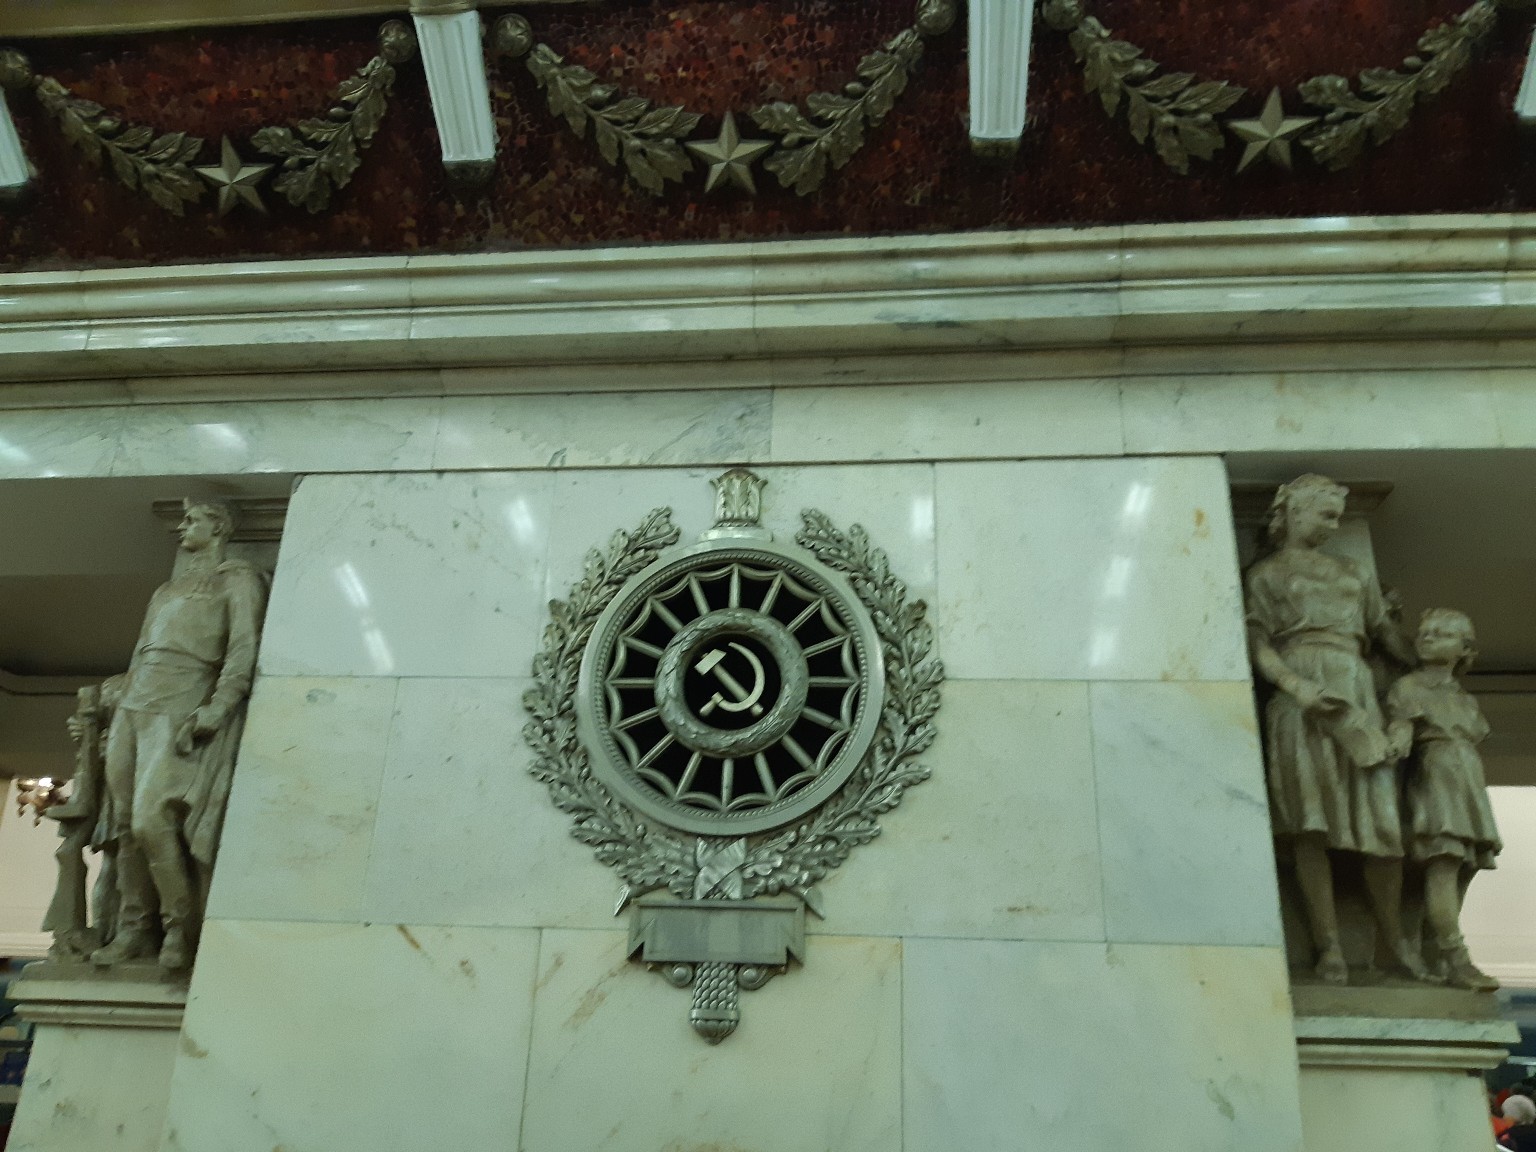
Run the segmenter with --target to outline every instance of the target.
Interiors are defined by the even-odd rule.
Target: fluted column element
[[[454,175],[475,180],[488,175],[495,162],[497,139],[491,108],[481,40],[481,20],[478,11],[470,10],[446,14],[414,14],[421,58],[426,72],[445,167]]]
[[[8,108],[4,93],[0,90],[0,197],[17,195],[28,183],[30,178],[30,168]]]
[[[29,88],[33,81],[32,67],[26,56],[14,48],[0,49],[0,198],[11,198],[19,194],[29,183],[32,171],[10,113],[5,96],[5,90],[20,91]]]
[[[1029,63],[1035,0],[969,0],[970,132],[973,149],[980,155],[1008,157],[1016,151],[1025,126]]]
[[[1526,126],[1536,125],[1536,37],[1533,38],[1529,47],[1524,74],[1515,102],[1515,111],[1520,122]]]

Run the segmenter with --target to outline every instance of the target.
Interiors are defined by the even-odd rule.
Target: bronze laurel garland
[[[396,75],[394,66],[410,58],[415,48],[414,36],[401,21],[388,21],[379,32],[380,54],[337,88],[326,116],[303,120],[294,128],[265,126],[250,139],[256,150],[281,159],[281,170],[271,188],[294,205],[316,214],[329,206],[333,193],[349,184],[383,118]],[[99,166],[105,161],[123,185],[147,195],[154,204],[180,217],[187,204],[199,201],[209,186],[194,165],[206,141],[179,131],[161,134],[146,125],[127,126],[100,105],[75,95],[51,76],[34,76],[25,56],[13,49],[0,53],[0,83],[9,88],[31,87],[41,107],[58,123],[63,137]],[[252,186],[247,201],[260,206]]]
[[[1416,104],[1443,91],[1471,63],[1472,51],[1486,41],[1497,23],[1497,8],[1493,0],[1480,0],[1450,22],[1427,30],[1417,43],[1418,55],[1405,59],[1399,72],[1383,68],[1367,69],[1359,74],[1360,95],[1354,92],[1346,78],[1336,75],[1317,76],[1302,83],[1298,89],[1305,103],[1328,110],[1322,126],[1300,140],[1318,162],[1331,170],[1341,170],[1360,159],[1368,143],[1380,145],[1406,127]]]
[[[1451,20],[1431,28],[1417,42],[1417,54],[1405,59],[1399,69],[1373,68],[1360,72],[1357,88],[1343,75],[1313,76],[1297,86],[1302,101],[1324,113],[1320,116],[1285,121],[1276,94],[1272,121],[1218,121],[1248,90],[1220,81],[1201,81],[1191,73],[1167,72],[1135,45],[1117,38],[1086,10],[1084,0],[1046,0],[1040,12],[1047,25],[1066,34],[1083,71],[1085,91],[1096,92],[1111,119],[1124,106],[1131,135],[1141,144],[1150,138],[1164,164],[1185,175],[1191,158],[1209,161],[1224,144],[1223,127],[1250,143],[1251,160],[1255,141],[1284,147],[1273,156],[1289,166],[1289,139],[1294,138],[1321,165],[1335,172],[1360,161],[1369,145],[1381,145],[1406,127],[1417,104],[1441,92],[1470,65],[1473,53],[1493,32],[1499,8],[1529,7],[1527,0],[1480,0]]]
[[[402,23],[392,20],[380,32],[380,53],[338,88],[332,105],[325,117],[302,120],[295,131],[281,127],[263,127],[252,136],[252,143],[261,153],[282,158],[282,172],[273,182],[272,189],[293,204],[316,214],[329,206],[333,191],[347,186],[361,162],[360,152],[371,143],[388,108],[387,102],[397,76],[393,65],[409,60],[415,49],[414,38]]]
[[[822,186],[830,170],[843,168],[866,143],[866,129],[881,124],[908,83],[922,55],[925,38],[943,34],[953,25],[957,14],[956,0],[918,0],[914,24],[859,61],[856,77],[838,93],[815,93],[807,98],[805,110],[788,102],[764,103],[749,113],[754,124],[777,139],[746,144],[772,146],[746,149],[749,158],[735,160],[746,171],[753,156],[766,151],[763,167],[799,195],[807,195]],[[564,119],[579,138],[590,123],[600,153],[611,166],[623,163],[632,180],[651,193],[661,195],[668,181],[681,183],[695,167],[685,148],[702,117],[680,106],[656,107],[644,97],[632,94],[618,99],[616,86],[601,84],[589,69],[568,63],[547,44],[534,44],[530,27],[522,16],[503,16],[494,33],[499,51],[512,56],[527,55],[527,68],[545,93],[551,113]],[[749,176],[743,186],[753,188]]]
[[[1530,8],[1534,0],[1481,0],[1420,36],[1416,52],[1395,69],[1366,68],[1354,83],[1340,75],[1313,76],[1297,86],[1299,97],[1319,114],[1288,119],[1277,88],[1259,119],[1239,120],[1225,116],[1248,89],[1165,69],[1133,43],[1118,39],[1077,0],[1043,0],[1041,18],[1068,38],[1089,92],[1097,93],[1106,114],[1115,119],[1123,108],[1130,135],[1178,173],[1188,174],[1191,159],[1211,161],[1229,133],[1248,144],[1239,172],[1262,155],[1289,169],[1292,140],[1329,171],[1343,170],[1406,128],[1417,105],[1443,91],[1464,71],[1495,29],[1499,10]],[[505,16],[495,25],[495,46],[502,55],[527,56],[527,66],[554,112],[580,137],[590,128],[600,155],[656,196],[696,170],[692,153],[710,167],[706,190],[731,182],[754,194],[751,166],[758,156],[782,186],[804,197],[822,187],[830,172],[846,166],[894,107],[921,59],[925,39],[946,33],[957,18],[957,0],[917,0],[915,23],[860,60],[853,80],[836,93],[812,93],[802,106],[783,101],[761,104],[747,115],[771,140],[741,140],[729,113],[717,141],[691,140],[702,117],[681,106],[656,106],[642,95],[625,95],[534,39],[523,16]],[[0,50],[0,87],[31,90],[67,140],[165,211],[181,216],[212,184],[219,187],[220,214],[238,202],[264,210],[256,188],[272,165],[245,165],[226,139],[223,166],[196,167],[205,140],[182,132],[161,133],[146,125],[126,125],[100,105],[75,95],[51,76],[36,76],[20,51]],[[318,214],[350,182],[385,116],[398,65],[414,54],[414,38],[404,24],[390,20],[380,30],[380,54],[338,87],[328,112],[289,127],[262,127],[250,139],[254,148],[280,161],[270,188],[296,206]]]
[[[550,112],[565,119],[578,138],[585,135],[588,124],[592,125],[594,139],[604,160],[614,166],[622,160],[630,176],[645,190],[660,195],[667,180],[680,182],[693,166],[680,141],[691,135],[702,117],[677,106],[656,108],[643,97],[629,96],[615,101],[616,87],[598,83],[594,74],[584,67],[568,64],[545,44],[534,46],[526,64],[538,85],[545,89]]]
[[[778,179],[781,185],[803,196],[817,189],[825,180],[828,168],[842,169],[865,143],[865,127],[881,124],[905,88],[922,55],[924,37],[944,34],[953,24],[957,15],[953,0],[919,0],[914,27],[901,31],[881,48],[865,56],[856,68],[857,80],[846,85],[841,93],[815,93],[806,99],[809,118],[794,104],[779,102],[762,105],[750,114],[761,129],[779,137],[777,148],[763,163]]]
[[[34,91],[40,105],[56,120],[65,139],[80,149],[97,166],[107,161],[120,182],[130,189],[143,191],[156,205],[176,215],[184,215],[184,204],[197,201],[204,193],[204,184],[189,166],[203,148],[204,140],[181,132],[159,134],[145,125],[126,126],[100,105],[76,96],[50,76],[37,76]]]

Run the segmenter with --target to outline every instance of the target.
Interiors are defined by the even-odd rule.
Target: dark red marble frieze
[[[1037,27],[1031,82],[1031,124],[1018,157],[1003,165],[973,158],[966,134],[967,77],[964,24],[930,44],[919,75],[863,151],[814,195],[799,198],[761,171],[757,199],[732,191],[705,197],[698,181],[655,198],[639,189],[552,116],[521,61],[492,66],[493,99],[504,148],[494,179],[473,194],[452,190],[443,174],[424,77],[418,63],[404,64],[389,114],[353,183],[318,217],[290,207],[267,191],[269,219],[238,211],[220,220],[204,202],[177,220],[130,192],[65,144],[29,95],[12,95],[11,107],[40,178],[29,204],[0,210],[0,262],[13,269],[351,254],[443,253],[557,246],[774,238],[1207,219],[1536,209],[1536,143],[1523,139],[1511,110],[1530,35],[1529,18],[1506,17],[1492,46],[1453,88],[1420,111],[1408,130],[1347,173],[1326,173],[1302,159],[1291,177],[1261,164],[1238,176],[1236,144],[1182,178],[1104,117],[1059,34]],[[860,56],[911,22],[914,0],[612,0],[587,6],[527,10],[538,39],[617,86],[703,113],[706,132],[734,108],[747,136],[756,131],[743,113],[765,100],[794,100],[847,83]],[[254,161],[247,139],[256,128],[322,113],[336,84],[373,55],[377,20],[350,21],[28,44],[35,66],[131,122],[208,137],[207,164],[225,133]],[[1110,28],[1168,66],[1250,88],[1234,115],[1256,114],[1271,85],[1288,90],[1310,74],[1397,65],[1429,26],[1465,8],[1464,0],[1095,0],[1091,7]]]

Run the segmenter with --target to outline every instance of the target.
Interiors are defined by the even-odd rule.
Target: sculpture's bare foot
[[[158,964],[162,969],[177,971],[190,967],[192,956],[192,949],[185,930],[180,927],[172,926],[167,929],[164,941],[159,953]]]
[[[118,934],[111,943],[91,953],[90,960],[94,966],[108,967],[133,960],[147,958],[155,955],[155,939],[147,932],[140,929],[126,929]]]
[[[1333,944],[1323,950],[1315,969],[1316,974],[1323,983],[1334,985],[1344,985],[1348,983],[1348,968],[1339,944]]]

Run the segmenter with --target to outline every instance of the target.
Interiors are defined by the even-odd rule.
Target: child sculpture
[[[1390,739],[1397,748],[1411,751],[1404,791],[1406,847],[1408,858],[1424,868],[1426,920],[1429,934],[1440,955],[1440,968],[1433,974],[1452,986],[1490,992],[1499,984],[1472,964],[1458,924],[1465,887],[1477,870],[1492,868],[1501,846],[1487,794],[1482,762],[1477,747],[1490,731],[1476,701],[1456,680],[1475,657],[1475,633],[1467,615],[1447,609],[1430,609],[1422,617],[1414,645],[1422,666],[1398,679],[1388,693],[1386,705]]]

